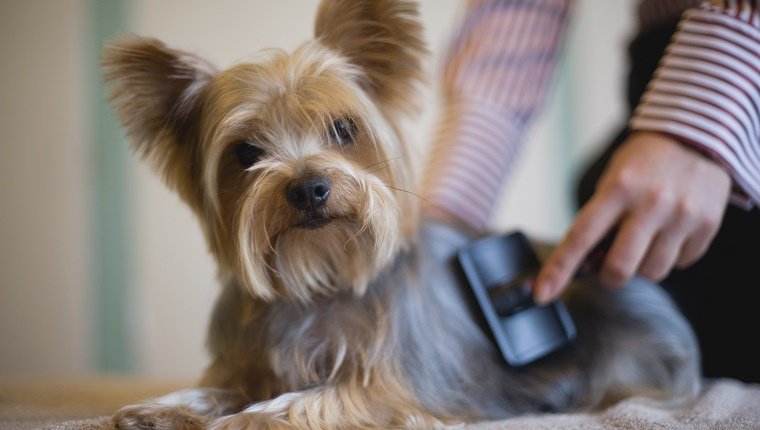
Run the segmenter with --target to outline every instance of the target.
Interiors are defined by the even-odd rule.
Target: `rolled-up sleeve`
[[[560,42],[566,27],[570,0],[488,1],[469,1],[466,13],[458,32],[452,40],[445,61],[442,79],[444,104],[434,137],[423,184],[424,206],[429,210],[441,211],[477,231],[485,228],[503,185],[508,177],[521,144],[526,126],[543,104],[556,65]]]

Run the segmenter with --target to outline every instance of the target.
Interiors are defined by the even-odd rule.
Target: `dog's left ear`
[[[199,57],[169,47],[157,39],[132,36],[128,36],[108,44],[103,50],[102,63],[104,78],[110,89],[109,99],[114,106],[121,122],[130,136],[135,150],[144,158],[150,161],[157,172],[163,176],[169,186],[177,190],[181,196],[195,207],[200,200],[197,184],[197,168],[199,164],[196,159],[201,104],[199,99],[215,72],[214,67]]]
[[[415,102],[417,86],[422,80],[422,60],[427,52],[423,38],[423,30],[418,18],[417,6],[412,2],[396,0],[323,0],[318,10],[315,28],[315,35],[324,45],[338,50],[355,65],[360,67],[367,79],[364,83],[367,90],[381,102],[412,109],[416,107]]]

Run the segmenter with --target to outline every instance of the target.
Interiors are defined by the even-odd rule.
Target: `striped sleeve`
[[[687,10],[680,21],[679,26],[647,90],[630,123],[632,129],[667,133],[707,154],[724,166],[733,178],[735,187],[734,202],[747,208],[760,203],[760,0],[733,0],[701,4],[700,7]]]
[[[485,228],[500,191],[511,169],[526,126],[544,100],[556,61],[559,42],[566,25],[569,0],[473,0],[468,3],[467,11],[459,31],[452,40],[445,61],[443,75],[443,106],[425,173],[423,188],[425,213],[453,219],[477,231]]]

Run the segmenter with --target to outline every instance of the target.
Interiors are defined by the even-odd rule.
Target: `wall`
[[[83,42],[86,17],[85,2],[73,0],[59,1],[26,0],[0,2],[0,106],[0,373],[80,373],[89,370],[91,345],[88,279],[89,267],[88,216],[88,148],[86,136],[85,47]]]

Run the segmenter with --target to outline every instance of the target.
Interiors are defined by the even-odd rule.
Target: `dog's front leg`
[[[214,388],[192,388],[171,393],[164,396],[121,408],[112,417],[112,422],[117,429],[149,429],[153,430],[170,429],[186,430],[197,429],[204,429],[210,420],[240,410],[244,404],[244,397],[239,393],[229,390]]]
[[[380,392],[367,387],[337,384],[317,387],[302,391],[283,394],[273,399],[251,405],[239,413],[217,419],[210,424],[211,430],[276,429],[324,429],[339,430],[403,428],[408,429],[430,429],[442,426],[441,422],[415,405],[406,393]]]

